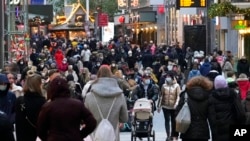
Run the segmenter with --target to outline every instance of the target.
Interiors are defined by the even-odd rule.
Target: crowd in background
[[[0,110],[5,113],[12,124],[16,123],[16,129],[17,141],[27,140],[25,134],[28,132],[35,136],[31,136],[33,141],[37,135],[36,128],[39,127],[38,134],[41,139],[46,140],[47,136],[48,125],[44,125],[48,119],[45,117],[52,114],[55,120],[59,116],[45,110],[57,107],[53,104],[68,103],[64,100],[55,101],[56,97],[71,97],[85,103],[84,107],[78,106],[82,104],[73,100],[67,104],[73,105],[89,117],[82,117],[82,113],[77,113],[73,119],[79,119],[71,123],[75,126],[91,122],[80,123],[82,118],[86,121],[91,121],[92,125],[87,125],[82,129],[88,129],[88,131],[84,130],[74,139],[78,140],[93,131],[100,119],[95,112],[97,110],[93,106],[93,97],[86,93],[91,92],[96,94],[98,100],[103,100],[102,102],[110,103],[110,99],[106,99],[102,97],[110,97],[118,96],[120,102],[116,103],[118,107],[122,107],[121,119],[117,119],[115,115],[118,111],[112,113],[113,125],[116,130],[116,123],[126,123],[129,115],[126,111],[132,108],[134,103],[137,99],[144,98],[151,100],[154,106],[152,110],[160,112],[161,108],[164,114],[167,140],[177,140],[179,136],[179,132],[175,132],[175,118],[176,114],[180,109],[184,102],[184,97],[183,93],[187,92],[189,96],[189,100],[192,116],[192,125],[188,131],[180,136],[185,141],[197,139],[206,140],[210,138],[207,119],[209,119],[212,133],[212,138],[219,141],[227,139],[229,133],[226,130],[230,124],[240,121],[245,121],[233,114],[236,113],[229,108],[233,100],[238,99],[246,111],[246,122],[250,125],[250,84],[249,80],[250,74],[250,63],[244,56],[238,59],[229,51],[223,52],[219,50],[206,54],[202,51],[193,51],[191,47],[180,46],[178,43],[171,45],[156,45],[153,41],[145,42],[140,46],[132,44],[125,38],[121,36],[115,38],[108,43],[104,44],[93,38],[84,39],[78,38],[71,41],[52,37],[49,34],[42,37],[34,36],[29,59],[23,58],[14,62],[5,65],[0,76]],[[28,102],[30,97],[36,97],[36,101],[32,101],[26,110],[35,112],[30,114],[32,127],[27,119],[22,119],[23,114],[20,106],[23,102],[23,96],[29,97],[24,100]],[[58,137],[56,132],[50,139],[54,140],[65,137]],[[58,132],[57,123],[51,131]],[[125,97],[125,103],[122,103],[122,93]],[[227,113],[231,118],[227,119],[223,113]],[[49,100],[54,101],[51,105],[45,102]],[[222,117],[219,122],[214,116]],[[68,125],[62,125],[62,129],[68,127]],[[62,111],[54,111],[60,115]],[[64,90],[66,83],[69,88]],[[73,133],[65,136],[70,138]],[[42,112],[38,121],[40,109]],[[23,131],[23,126],[29,128]],[[57,79],[57,83],[52,81]],[[61,82],[63,86],[59,85]],[[20,123],[27,123],[23,125]]]

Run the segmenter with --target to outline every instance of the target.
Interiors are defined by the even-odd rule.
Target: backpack
[[[176,132],[185,133],[189,127],[191,123],[191,115],[190,110],[188,104],[188,96],[186,92],[185,94],[185,98],[184,102],[185,102],[178,114],[177,113],[176,120]]]
[[[98,125],[94,133],[94,136],[92,136],[93,141],[115,141],[116,139],[116,134],[113,126],[108,119],[112,109],[115,101],[116,99],[116,97],[115,97],[111,106],[109,110],[108,114],[106,118],[104,118],[99,105],[98,105],[95,95],[93,95],[100,115],[102,119],[100,123]]]

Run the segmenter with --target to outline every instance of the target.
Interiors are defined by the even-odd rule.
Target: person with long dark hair
[[[48,141],[81,141],[96,128],[97,123],[91,112],[87,109],[81,101],[74,99],[70,97],[70,92],[67,80],[59,76],[54,78],[50,84],[50,85],[54,87],[49,87],[47,92],[50,97],[51,101],[45,104],[42,108],[38,118],[37,127],[37,134],[41,140]],[[80,126],[82,127],[80,130]]]

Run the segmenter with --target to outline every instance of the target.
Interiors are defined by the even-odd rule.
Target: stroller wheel
[[[136,141],[136,133],[133,131],[131,131],[131,141]]]
[[[147,137],[148,141],[150,141],[151,134],[152,133],[148,132],[148,136]]]

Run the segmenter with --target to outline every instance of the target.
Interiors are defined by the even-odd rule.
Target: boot
[[[170,141],[171,139],[170,135],[170,131],[167,131],[167,137],[166,141]]]

